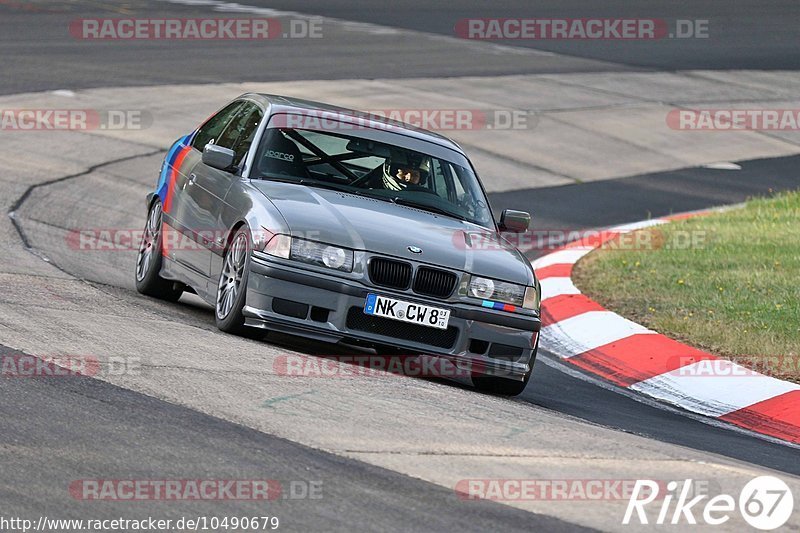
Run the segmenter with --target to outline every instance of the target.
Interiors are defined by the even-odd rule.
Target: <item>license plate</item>
[[[367,297],[364,309],[364,313],[409,323],[417,324],[438,329],[447,329],[450,310],[398,300],[370,293]]]

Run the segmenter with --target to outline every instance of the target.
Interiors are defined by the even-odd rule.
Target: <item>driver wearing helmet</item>
[[[427,158],[424,160],[414,161],[410,159],[406,164],[393,164],[392,159],[387,159],[382,166],[382,188],[389,190],[399,191],[410,190],[418,190],[422,189],[428,175],[428,168],[429,164]]]

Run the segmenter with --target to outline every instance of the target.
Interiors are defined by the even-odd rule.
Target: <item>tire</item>
[[[234,235],[224,255],[223,266],[218,283],[217,294],[215,301],[215,318],[217,327],[224,332],[236,334],[245,333],[244,318],[242,311],[245,304],[250,263],[250,248],[251,244],[250,233],[246,226],[242,226]]]
[[[178,300],[183,292],[183,284],[165,279],[160,276],[163,259],[162,254],[162,209],[160,200],[156,200],[152,205],[149,211],[137,257],[135,276],[135,284],[138,292],[145,295],[164,300],[173,302]]]
[[[538,349],[538,335],[536,345],[532,353],[529,370],[523,377],[522,381],[493,376],[477,376],[473,377],[473,383],[478,390],[489,393],[506,396],[516,396],[522,393],[526,387],[531,377]]]

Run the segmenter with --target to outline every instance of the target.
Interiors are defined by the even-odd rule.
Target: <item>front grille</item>
[[[380,258],[373,258],[369,264],[369,273],[370,279],[375,285],[397,289],[407,289],[410,284],[412,268],[409,263]]]
[[[447,298],[453,291],[457,282],[457,276],[451,272],[425,267],[420,267],[417,271],[413,286],[413,291],[419,294],[441,298]]]
[[[351,307],[348,312],[346,325],[348,329],[366,332],[441,348],[450,349],[454,346],[458,336],[458,329],[452,326],[444,330],[436,329],[420,325],[401,322],[381,317],[364,314],[362,307]]]

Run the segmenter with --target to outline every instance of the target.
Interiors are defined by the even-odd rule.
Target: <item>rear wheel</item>
[[[536,345],[532,353],[530,364],[530,368],[521,381],[494,376],[474,376],[472,379],[476,388],[482,391],[494,394],[508,396],[516,396],[522,393],[526,387],[531,377],[538,349],[538,335]]]
[[[236,232],[224,256],[222,269],[219,280],[215,308],[215,315],[217,327],[221,330],[230,333],[241,334],[245,329],[243,311],[245,303],[248,276],[250,264],[250,241],[249,232],[246,227],[242,227]]]
[[[162,211],[161,202],[157,200],[153,204],[150,209],[137,256],[136,271],[136,290],[142,294],[169,301],[178,301],[183,291],[182,284],[165,279],[160,276],[160,272],[163,260],[162,253]]]

